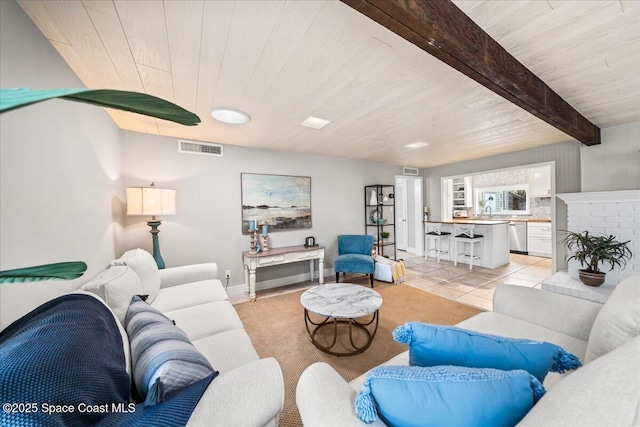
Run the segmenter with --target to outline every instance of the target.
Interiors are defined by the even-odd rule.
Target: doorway
[[[423,177],[399,176],[395,176],[395,183],[396,195],[395,199],[396,219],[396,243],[398,251],[405,251],[419,256],[423,256]],[[402,258],[401,253],[397,257]]]

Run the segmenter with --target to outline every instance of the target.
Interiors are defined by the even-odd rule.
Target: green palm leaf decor
[[[86,263],[77,261],[78,262],[64,262],[37,266],[3,271],[0,272],[0,283],[16,283],[51,280],[71,280],[79,277],[83,275],[87,268]]]
[[[58,98],[136,113],[170,121],[188,126],[194,126],[201,122],[198,116],[173,103],[154,96],[136,92],[102,89],[97,90],[89,89],[73,89],[31,90],[27,87],[17,89],[0,89],[0,113],[23,107],[50,99]],[[83,262],[62,262],[57,263],[11,270],[0,272],[0,283],[16,283],[51,280],[70,280],[80,277],[87,270],[87,265]]]
[[[31,90],[27,87],[17,89],[0,89],[0,113],[12,110],[50,99],[59,98],[137,113],[170,121],[189,126],[197,125],[201,121],[198,116],[179,106],[163,99],[142,93],[126,91],[103,89],[66,89],[44,90]]]

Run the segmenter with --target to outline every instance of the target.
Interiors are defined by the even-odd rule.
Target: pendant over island
[[[470,224],[475,225],[474,230],[474,235],[482,235],[484,238],[482,244],[482,258],[478,260],[474,260],[473,265],[489,268],[496,268],[509,263],[510,259],[508,228],[509,221],[505,220],[484,220],[462,219],[453,219],[455,220],[431,221],[424,221],[425,224],[442,224],[441,231],[447,233],[451,233],[451,237],[449,240],[449,248],[442,248],[441,259],[453,261],[456,250],[454,240],[454,224]],[[468,259],[464,257],[458,257],[458,263],[469,263]],[[464,245],[460,244],[458,249],[461,253]],[[443,252],[448,249],[448,253]]]

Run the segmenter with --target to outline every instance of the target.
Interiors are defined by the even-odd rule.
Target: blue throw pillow
[[[179,390],[211,375],[215,378],[219,374],[213,368],[207,359],[196,349],[182,330],[173,324],[171,320],[136,296],[132,300],[126,316],[126,328],[130,342],[134,383],[141,398],[145,400],[145,406],[152,406],[164,400],[166,395]]]
[[[463,329],[456,327],[435,325],[410,322],[396,328],[393,333],[394,340],[409,345],[409,365],[424,366],[451,365],[481,368],[492,368],[505,370],[524,369],[542,382],[549,371],[562,373],[580,367],[581,363],[576,356],[551,343],[502,337]]]
[[[518,423],[544,394],[545,390],[537,379],[523,370],[508,371],[450,366],[422,367],[408,366],[385,366],[376,368],[371,371],[356,398],[356,415],[366,423],[374,422],[380,417],[389,426],[413,427],[411,426],[432,427],[462,426],[469,427],[511,427]]]

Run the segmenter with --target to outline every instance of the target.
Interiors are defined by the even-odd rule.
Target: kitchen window
[[[479,214],[487,214],[491,211],[491,214],[514,215],[527,215],[530,213],[529,184],[521,184],[519,185],[514,185],[490,187],[478,188],[475,190],[476,200],[475,206]]]

